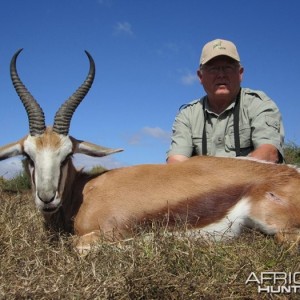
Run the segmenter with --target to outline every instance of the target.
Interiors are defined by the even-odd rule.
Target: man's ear
[[[201,84],[202,82],[202,71],[201,73],[200,69],[197,70],[197,75],[200,81]]]
[[[244,68],[241,66],[239,70],[240,80],[241,82],[243,78]]]

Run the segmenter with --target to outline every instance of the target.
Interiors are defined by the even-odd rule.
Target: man
[[[283,161],[283,154],[284,130],[280,112],[275,103],[263,92],[241,87],[244,70],[240,62],[240,58],[236,46],[230,41],[218,39],[205,44],[200,59],[200,64],[197,74],[207,95],[182,107],[175,119],[170,149],[167,153],[167,162],[171,163],[183,161],[194,155],[226,156],[230,157],[241,156],[249,156],[261,160],[278,163]]]

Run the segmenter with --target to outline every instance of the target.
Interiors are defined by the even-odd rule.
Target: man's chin
[[[229,96],[231,94],[229,90],[226,88],[222,88],[218,89],[215,93],[215,96]]]
[[[225,92],[229,93],[230,92],[227,85],[224,84],[224,85],[221,84],[217,86],[216,91],[217,92]]]

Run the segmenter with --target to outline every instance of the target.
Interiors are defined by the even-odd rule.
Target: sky
[[[148,163],[165,163],[166,153],[169,147],[172,124],[180,106],[206,94],[196,76],[201,50],[205,43],[217,38],[229,39],[236,44],[245,70],[242,86],[263,91],[275,101],[282,113],[286,136],[285,141],[300,144],[299,105],[300,60],[299,56],[300,46],[300,1],[296,0],[209,0],[50,0],[3,0],[0,4],[0,129],[0,146],[20,139],[28,133],[28,120],[24,109],[12,85],[9,72],[9,64],[12,56],[20,48],[24,49],[18,58],[17,67],[21,79],[44,110],[47,124],[52,125],[54,116],[58,108],[81,84],[88,73],[89,63],[84,51],[88,50],[96,62],[96,76],[91,90],[74,113],[70,128],[70,136],[112,148],[124,148],[123,152],[104,158],[75,157],[75,162],[81,166],[103,165],[110,168]],[[0,162],[0,176],[7,174],[7,165],[11,167],[18,165],[15,158]]]

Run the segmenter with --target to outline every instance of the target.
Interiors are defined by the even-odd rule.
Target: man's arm
[[[180,110],[175,119],[172,128],[172,132],[170,148],[167,152],[167,157],[166,159],[168,163],[180,162],[186,160],[192,156],[193,149],[192,130],[193,117],[192,108],[189,106]]]
[[[278,149],[274,146],[270,144],[262,144],[248,155],[250,157],[252,157],[261,160],[272,162],[276,163],[281,162],[281,156],[279,153]]]
[[[251,106],[249,106],[248,111],[249,117],[251,121],[252,135],[252,142],[255,150],[249,154],[249,156],[262,160],[279,163],[283,162],[284,127],[283,126],[281,113],[275,102],[268,97],[264,92],[258,91],[249,92]]]
[[[188,158],[187,156],[176,154],[178,155],[172,155],[168,157],[167,162],[168,164],[173,163],[181,162],[187,160]]]

